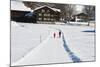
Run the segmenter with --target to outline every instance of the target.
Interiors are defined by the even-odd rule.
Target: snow
[[[24,11],[31,11],[31,9],[25,6],[23,2],[21,1],[11,1],[11,10],[15,10]]]
[[[88,24],[88,22],[71,22],[69,23],[68,24],[68,25],[77,26],[87,26]],[[95,20],[94,22],[90,22],[89,25],[89,26],[94,27],[95,27]]]
[[[14,26],[18,26],[18,24],[16,22],[12,21],[12,25]]]
[[[61,12],[60,9],[50,7],[46,5],[42,6],[41,6],[34,9],[33,11],[46,7],[47,7],[56,12],[56,11]]]
[[[59,38],[55,39],[51,36],[48,38],[46,38],[48,39],[39,45],[28,54],[23,58],[13,65],[24,65],[39,64],[43,64],[56,63],[60,63],[68,61],[66,62],[72,62],[70,58],[69,58],[67,53],[66,55],[66,52],[63,47],[62,43],[63,43],[60,37],[60,40]]]
[[[11,62],[14,62],[18,60],[24,56],[26,54],[27,54],[28,51],[32,51],[30,50],[34,48],[39,44],[40,44],[40,35],[41,37],[41,41],[45,39],[46,39],[46,38],[49,34],[48,30],[49,32],[50,30],[45,26],[40,24],[40,25],[35,24],[33,25],[34,24],[23,23],[19,23],[12,21],[11,24],[11,45],[12,43],[11,47],[12,51],[12,53],[11,57],[12,55]],[[40,27],[37,27],[38,26]]]
[[[17,26],[13,25],[13,21],[11,27],[12,31],[11,32],[11,49],[12,57],[11,55],[12,61],[12,66],[21,65],[28,65],[41,64],[58,63],[73,62],[79,60],[80,62],[87,61],[94,61],[95,59],[95,32],[83,32],[86,30],[95,30],[93,26],[88,26],[83,24],[83,25],[61,24],[40,24],[22,23],[17,23],[17,22],[15,23],[19,25]],[[63,33],[61,38],[58,38],[58,31],[61,30],[62,32]],[[53,33],[55,32],[57,33],[57,37],[55,38],[53,38]],[[41,39],[40,36],[40,35],[42,35]],[[62,39],[64,38],[64,40]],[[63,36],[64,34],[64,37]]]
[[[62,25],[58,26],[57,24],[56,28],[60,29],[64,32],[66,41],[68,45],[68,46],[73,53],[77,56],[83,61],[94,61],[95,59],[95,33],[91,32],[92,33],[88,32],[90,33],[84,32],[82,31],[87,30],[94,30],[94,27],[91,27],[90,25],[90,27],[82,25],[79,26],[75,25]]]
[[[65,34],[65,38],[69,47],[73,53],[74,53],[83,61],[94,61],[95,55],[95,51],[94,53],[95,49],[95,38],[94,40],[95,36],[95,33],[91,32],[92,33],[82,32],[85,30],[94,30],[94,27],[90,27],[86,26],[82,25],[84,26],[79,26],[65,25],[67,26],[60,26],[62,27],[57,26],[56,28],[59,27],[57,28],[61,28],[61,29],[64,33]]]
[[[61,10],[56,8],[54,8],[48,7],[55,11],[61,12]]]

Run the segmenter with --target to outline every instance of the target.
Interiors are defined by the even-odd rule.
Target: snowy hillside
[[[11,1],[11,10],[15,10],[24,11],[31,11],[31,9],[25,6],[23,2],[21,1]],[[15,4],[16,4],[16,5],[15,6]]]

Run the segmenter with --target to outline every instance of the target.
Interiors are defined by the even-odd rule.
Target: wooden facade
[[[15,10],[11,10],[11,20],[15,20],[13,19],[24,16],[26,13],[29,13],[29,11],[23,11]]]
[[[48,22],[53,21],[51,22],[56,21],[60,21],[60,12],[58,11],[54,8],[53,8],[46,6],[42,6],[39,8],[34,9],[34,11],[37,15],[37,21],[47,21]]]
[[[11,9],[11,20],[19,22],[22,22],[27,23],[25,22],[32,23],[37,23],[36,17],[37,16],[29,11],[14,11],[16,10],[12,11]],[[30,14],[31,14],[31,15],[30,16]]]
[[[54,23],[56,21],[60,21],[60,9],[53,8],[45,5],[45,6],[38,7],[34,9],[33,8],[33,12],[31,11],[15,10],[11,10],[11,20],[17,21],[20,22],[30,22],[28,23],[32,22],[35,22],[36,24],[38,20],[40,23]],[[25,15],[28,15],[29,13],[32,14],[32,16],[29,16],[29,17]],[[32,12],[33,13],[31,13],[31,12]]]
[[[30,23],[33,22],[31,23],[36,23],[36,18],[35,14],[32,13],[30,8],[26,7],[22,1],[11,1],[11,12],[10,10],[11,14],[10,12],[11,16],[11,20],[19,22],[26,22]],[[31,14],[31,15],[30,16],[30,14]]]

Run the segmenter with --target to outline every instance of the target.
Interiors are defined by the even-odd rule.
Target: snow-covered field
[[[12,21],[11,24],[11,58],[12,66],[15,65],[27,65],[38,64],[55,63],[72,62],[73,62],[72,57],[70,57],[70,54],[73,53],[73,55],[79,58],[81,62],[82,61],[94,61],[95,59],[95,33],[93,32],[85,32],[83,31],[90,30],[94,30],[94,28],[93,26],[79,25],[63,24],[39,24],[23,23],[19,23]],[[62,35],[63,37],[64,34],[64,38],[66,42],[66,45],[68,46],[64,46],[64,42],[65,43],[62,37],[58,39],[58,31],[61,30],[63,34]],[[55,32],[57,33],[57,37],[55,38],[53,38],[53,33]],[[66,49],[66,48],[71,51],[68,52]],[[70,52],[72,53],[68,53]]]
[[[34,48],[42,42],[42,40],[43,40],[47,39],[45,38],[48,37],[50,31],[48,27],[44,25],[39,24],[41,25],[34,24],[24,23],[17,23],[12,21],[11,24],[12,22],[11,27],[11,45],[12,43],[11,48],[12,52],[11,53],[11,62],[14,62],[18,60],[24,56],[26,54],[28,53],[26,52],[32,51],[30,50]]]

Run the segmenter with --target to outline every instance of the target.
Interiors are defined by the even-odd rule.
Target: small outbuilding
[[[11,1],[11,20],[19,22],[33,22],[31,23],[35,22],[34,23],[36,22],[36,17],[32,15],[36,15],[30,12],[32,11],[30,8],[26,7],[22,1]],[[30,14],[31,14],[31,15],[30,16]]]
[[[79,13],[79,14],[74,15],[75,19],[75,21],[82,22],[86,21],[90,18],[89,17],[87,14],[83,13]]]

